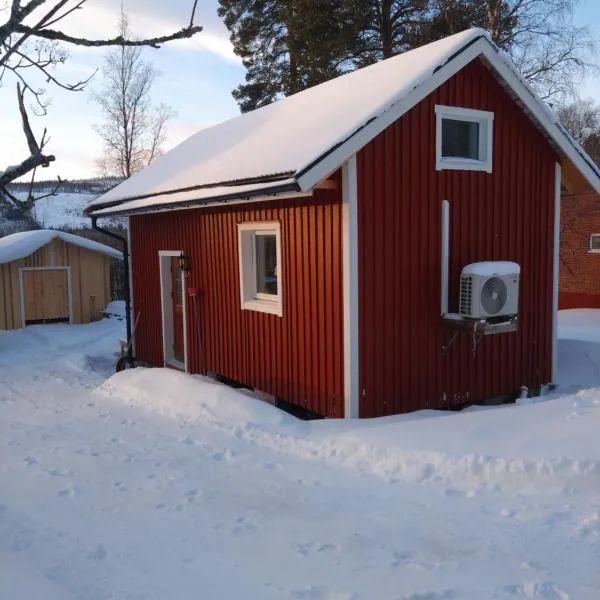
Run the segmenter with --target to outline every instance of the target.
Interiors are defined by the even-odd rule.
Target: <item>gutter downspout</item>
[[[127,351],[126,360],[129,368],[134,368],[133,354],[131,340],[132,335],[131,318],[131,296],[129,282],[130,282],[129,273],[129,250],[127,238],[114,233],[97,225],[97,221],[98,217],[91,215],[92,229],[108,236],[121,242],[123,255],[124,267],[123,273],[124,285],[125,307],[126,330],[127,344]]]
[[[442,318],[448,314],[448,302],[449,288],[448,284],[449,276],[449,259],[450,219],[450,205],[449,201],[444,199],[441,204],[441,286],[440,309]]]

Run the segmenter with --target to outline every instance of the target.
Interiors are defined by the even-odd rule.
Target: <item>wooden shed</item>
[[[586,193],[600,192],[600,172],[483,30],[472,29],[348,74],[199,132],[143,170],[94,201],[89,211],[95,219],[119,213],[129,218],[133,312],[140,317],[135,339],[136,356],[154,365],[218,375],[325,417],[374,417],[419,409],[457,407],[482,400],[514,397],[523,386],[535,392],[555,380],[556,368],[560,193],[569,180]]]
[[[122,254],[112,248],[82,237],[54,230],[39,230],[16,233],[0,239],[0,329],[14,329],[37,323],[87,323],[100,317],[101,312],[110,300],[110,261],[114,258],[122,259]]]

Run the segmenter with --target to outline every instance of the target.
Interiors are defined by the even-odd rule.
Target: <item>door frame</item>
[[[71,270],[71,266],[47,266],[45,267],[21,267],[18,269],[19,285],[20,307],[21,323],[24,329],[26,326],[25,302],[24,285],[23,271],[39,271],[62,270],[66,270],[67,274],[67,290],[69,319],[69,324],[73,324],[73,302],[72,291]]]
[[[172,285],[171,262],[173,257],[178,257],[182,254],[182,250],[162,250],[158,251],[159,261],[161,305],[162,338],[163,346],[163,360],[164,366],[172,366],[188,372],[188,346],[187,323],[187,310],[186,277],[182,277],[183,321],[183,332],[184,362],[182,363],[174,358],[173,348],[174,340],[174,335]]]

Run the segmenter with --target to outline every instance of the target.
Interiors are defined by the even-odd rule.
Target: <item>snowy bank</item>
[[[124,319],[126,314],[125,307],[125,301],[121,300],[116,300],[110,302],[104,310],[103,315],[108,318],[112,317],[120,319]]]
[[[188,426],[205,425],[278,452],[310,460],[323,460],[392,480],[408,482],[442,483],[460,487],[499,487],[523,490],[543,483],[554,487],[600,485],[600,446],[596,442],[600,421],[600,392],[590,391],[527,406],[506,406],[494,409],[451,413],[433,411],[360,421],[301,421],[244,393],[202,377],[188,375],[168,369],[136,369],[115,374],[98,389],[99,394],[169,416]]]
[[[161,369],[127,371],[112,378],[116,350],[125,325],[116,318],[85,325],[47,325],[0,333],[0,598],[60,600],[235,598],[270,600],[519,600],[597,600],[600,587],[600,486],[592,468],[599,449],[589,427],[597,427],[597,390],[529,406],[479,410],[458,414],[428,411],[377,420],[302,422],[246,394],[208,380]],[[542,463],[555,469],[540,473]]]

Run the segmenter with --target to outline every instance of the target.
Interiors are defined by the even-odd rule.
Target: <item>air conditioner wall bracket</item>
[[[501,333],[514,332],[518,331],[518,316],[514,316],[502,319],[469,319],[455,313],[449,313],[442,316],[442,325],[444,329],[452,332],[450,338],[441,348],[445,355],[458,335],[462,333],[471,335],[472,343],[473,357],[475,357],[477,347],[483,336],[493,335]]]

